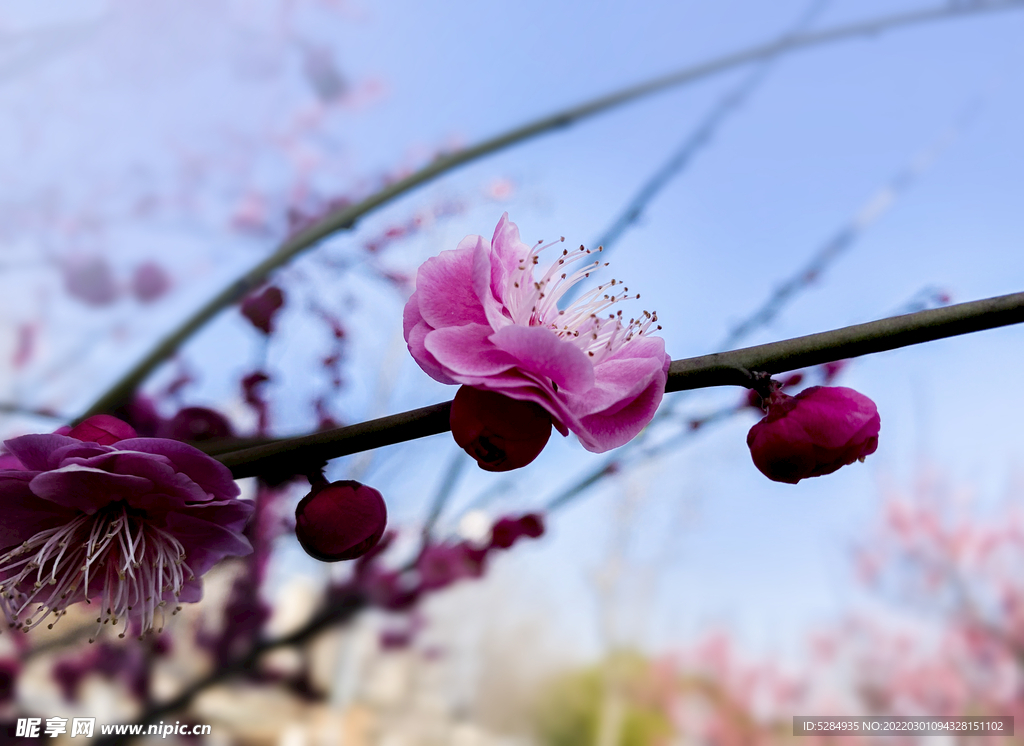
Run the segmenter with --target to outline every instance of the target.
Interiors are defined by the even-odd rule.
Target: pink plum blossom
[[[97,601],[97,623],[128,626],[143,632],[162,627],[165,606],[201,599],[200,577],[222,558],[250,554],[251,546],[241,532],[251,512],[250,504],[238,499],[239,489],[226,467],[190,445],[171,440],[139,437],[125,424],[114,425],[108,416],[96,416],[67,433],[27,435],[5,441],[5,446],[21,468],[0,470],[0,496],[5,508],[0,530],[0,604],[12,627],[28,631],[53,614],[56,622],[73,603]]]
[[[773,391],[765,406],[766,416],[752,427],[748,434],[747,441],[754,463],[761,472],[774,481],[797,484],[803,478],[826,475],[869,455],[877,449],[880,420],[875,404],[871,399],[850,388],[815,386],[802,391],[794,397],[777,390]]]
[[[404,334],[412,356],[424,371],[442,383],[463,384],[538,404],[550,413],[555,426],[563,435],[573,430],[588,451],[603,452],[627,443],[650,422],[664,394],[670,360],[662,339],[646,334],[658,317],[645,311],[627,322],[621,312],[605,314],[612,306],[630,297],[620,282],[613,279],[585,293],[569,307],[560,310],[556,304],[569,288],[586,278],[601,265],[588,249],[566,250],[543,272],[537,270],[540,252],[549,246],[526,246],[505,213],[499,222],[490,242],[478,235],[469,235],[455,248],[427,260],[418,270],[416,288],[404,311]],[[574,271],[569,266],[581,261],[586,263]]]

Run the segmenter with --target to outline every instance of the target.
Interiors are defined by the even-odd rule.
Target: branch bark
[[[1024,322],[1024,296],[1023,292],[903,315],[815,334],[747,348],[672,361],[665,392],[672,392],[717,386],[750,386],[752,371],[778,373],[960,335]],[[326,460],[449,431],[450,401],[354,425],[222,454],[215,457],[231,469],[235,478],[263,475],[282,476],[305,473]]]

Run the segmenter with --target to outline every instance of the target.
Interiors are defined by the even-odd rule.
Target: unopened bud
[[[354,481],[348,480],[314,486],[309,494],[300,501],[296,510],[296,536],[303,549],[311,556],[321,561],[330,562],[355,559],[370,551],[379,541],[385,530],[387,518],[386,506],[382,496],[377,490]]]
[[[543,449],[549,439],[552,425],[549,413],[535,403],[513,399],[497,393],[462,385],[452,403],[450,419],[452,433],[457,444],[476,460],[482,469],[493,472],[506,471],[522,467],[532,462]]]

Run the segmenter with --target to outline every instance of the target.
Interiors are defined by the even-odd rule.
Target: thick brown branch
[[[993,328],[1024,322],[1024,292],[909,314],[744,349],[673,361],[666,386],[667,392],[726,385],[749,386],[751,371],[764,371],[772,374]],[[230,468],[236,478],[260,475],[302,474],[325,460],[448,431],[449,402],[439,404],[355,425],[219,455],[218,459]]]

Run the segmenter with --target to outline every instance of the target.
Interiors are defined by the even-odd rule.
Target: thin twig
[[[709,108],[695,127],[690,130],[672,153],[644,183],[627,204],[593,244],[602,247],[604,259],[627,230],[638,221],[649,204],[673,179],[684,173],[696,156],[713,142],[718,131],[753,95],[767,79],[778,57],[770,56],[761,59],[736,86],[730,89]],[[815,0],[800,15],[793,27],[783,38],[793,38],[806,31],[828,4],[828,0]],[[562,302],[568,304],[583,287],[578,284],[571,287],[562,297]]]
[[[758,346],[672,361],[665,392],[672,392],[718,386],[749,386],[752,370],[774,374],[973,332],[1024,322],[1024,296],[1023,292],[894,317]],[[267,474],[302,473],[309,464],[448,431],[451,401],[354,425],[224,454],[217,457],[238,478]]]
[[[1024,0],[987,0],[968,4],[946,3],[924,10],[898,14],[795,36],[789,36],[710,60],[589,101],[544,117],[494,137],[467,149],[441,157],[415,173],[398,181],[354,205],[336,210],[288,238],[276,251],[236,280],[201,307],[177,329],[158,343],[156,347],[80,415],[79,421],[93,414],[111,411],[125,404],[150,373],[218,313],[256,288],[276,269],[337,231],[350,229],[365,215],[419,186],[462,165],[526,140],[570,125],[581,120],[648,95],[708,77],[742,65],[839,40],[863,36],[874,36],[884,31],[925,22],[962,17],[979,13],[1024,8]]]

